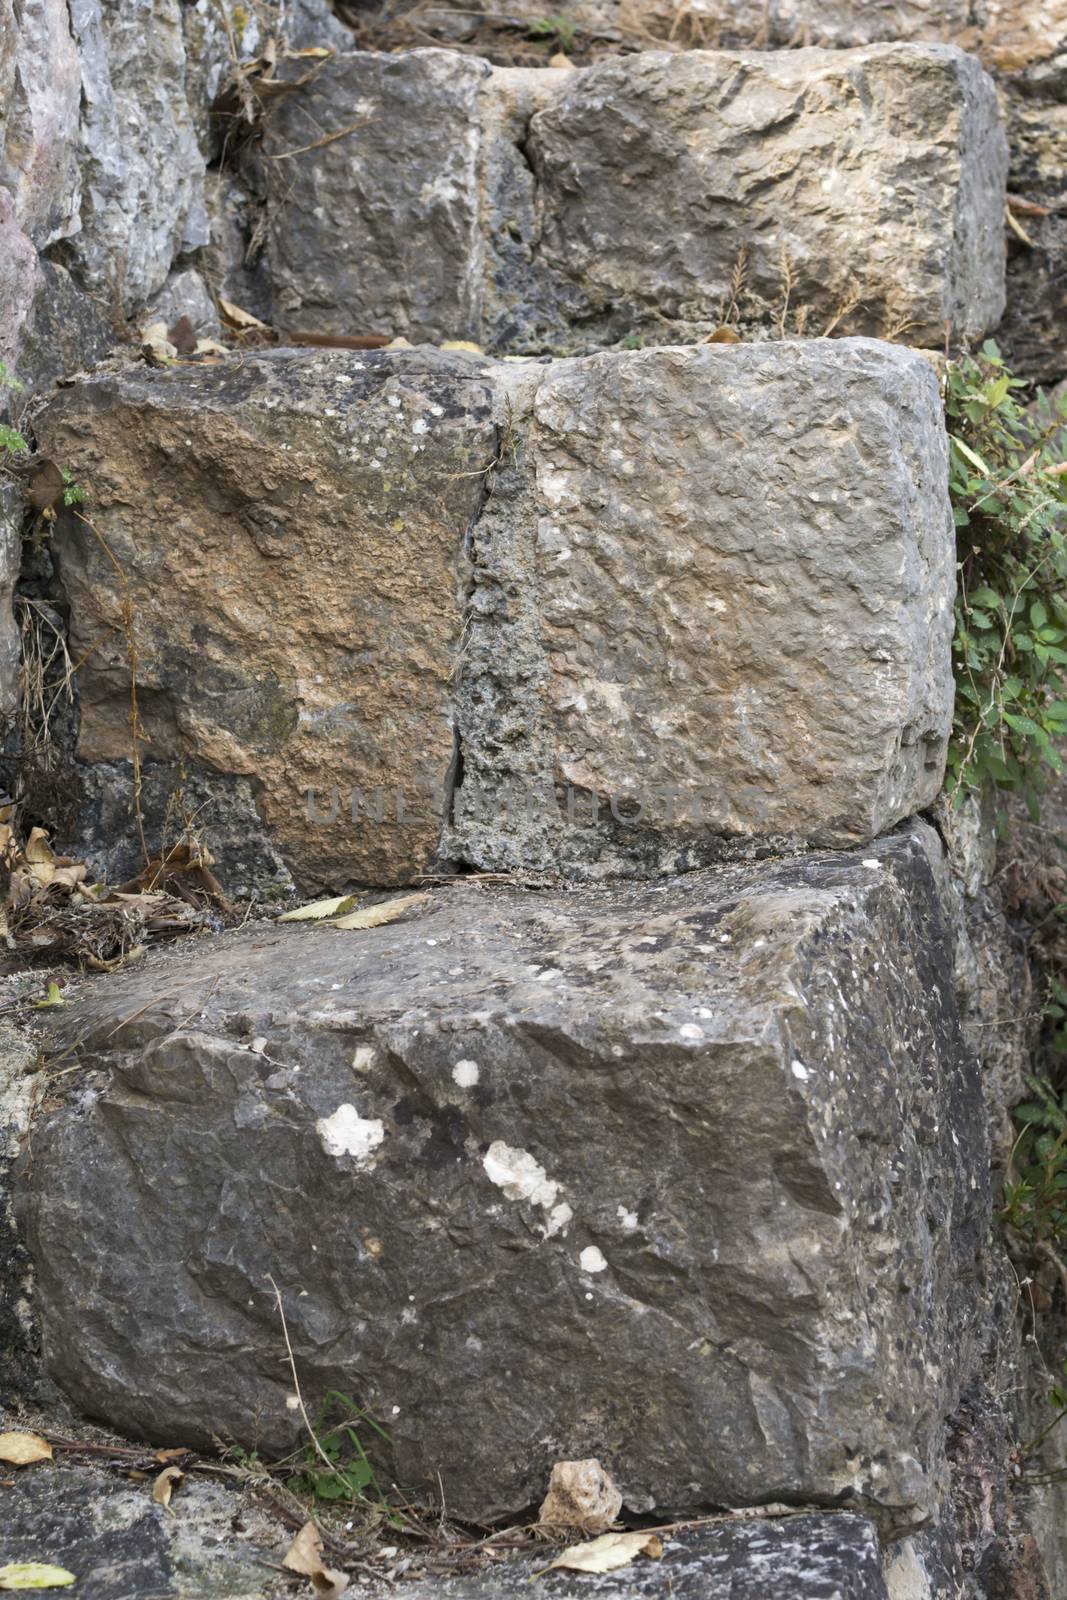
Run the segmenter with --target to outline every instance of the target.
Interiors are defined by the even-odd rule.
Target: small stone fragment
[[[577,1528],[590,1535],[600,1534],[607,1530],[616,1519],[622,1507],[622,1495],[611,1476],[595,1457],[581,1460],[557,1462],[552,1469],[548,1490],[539,1512],[538,1523],[542,1529],[560,1530]]]

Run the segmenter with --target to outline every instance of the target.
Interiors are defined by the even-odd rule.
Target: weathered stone
[[[595,1582],[597,1600],[887,1600],[875,1530],[867,1520],[852,1514],[802,1516],[689,1529],[670,1535],[660,1560],[643,1560],[595,1580],[579,1579],[563,1570],[537,1577],[537,1589],[553,1600],[570,1600]],[[526,1600],[532,1578],[544,1568],[545,1559],[527,1559],[504,1564],[484,1573],[418,1585],[412,1600]],[[386,1590],[374,1586],[365,1592],[375,1600],[383,1600]],[[901,1594],[896,1600],[917,1600]]]
[[[515,393],[510,422],[518,446],[503,462],[473,536],[474,588],[457,713],[464,767],[454,798],[450,853],[481,866],[573,870],[673,870],[721,855],[725,846],[859,843],[932,801],[941,784],[953,696],[950,662],[954,552],[940,405],[934,373],[921,356],[858,340],[798,344],[678,349],[603,355],[522,370],[526,389]]]
[[[90,490],[97,529],[129,578],[146,762],[191,764],[201,776],[252,784],[266,838],[301,882],[401,882],[428,869],[447,815],[447,855],[484,867],[596,873],[671,870],[742,850],[861,843],[932,800],[941,781],[952,700],[949,648],[954,565],[943,425],[934,373],[922,358],[884,344],[833,342],[619,353],[529,367],[426,352],[312,355],[280,352],[200,369],[101,377],[62,392],[37,423],[41,443]],[[57,539],[80,674],[82,761],[130,759],[124,583],[92,529],[70,518]]]
[[[415,339],[467,338],[497,349],[589,348],[638,331],[700,330],[735,315],[784,327],[892,334],[940,347],[946,326],[968,338],[996,324],[1004,301],[1002,222],[1006,151],[992,84],[975,61],[948,46],[891,46],[848,52],[654,53],[608,59],[576,72],[493,72],[484,61],[437,51],[339,56],[279,107],[266,131],[272,224],[270,258],[278,315],[288,326],[387,332]]]
[[[81,194],[78,154],[81,69],[71,30],[66,0],[0,0],[0,186],[11,192],[18,224],[41,250],[77,230]]]
[[[79,290],[66,269],[42,258],[38,263],[34,281],[34,295],[30,314],[20,332],[16,367],[17,375],[24,386],[23,399],[49,390],[59,378],[91,367],[111,351],[117,339],[114,323],[95,299]]]
[[[994,326],[1004,308],[1002,214],[1007,154],[992,84],[974,60],[947,46],[880,46],[861,51],[732,55],[704,52],[611,59],[568,78],[556,103],[533,117],[529,156],[539,180],[544,221],[537,253],[557,271],[581,286],[595,315],[720,320],[731,300],[731,274],[743,254],[747,291],[783,317],[804,307],[813,333],[837,319],[847,331],[879,334],[906,327],[910,343],[940,344],[946,323],[965,339]]]
[[[390,1428],[396,1482],[436,1496],[440,1470],[452,1512],[478,1521],[538,1503],[554,1460],[597,1456],[634,1509],[849,1497],[895,1528],[925,1516],[938,1496],[944,1426],[973,1353],[974,1286],[989,1205],[981,1089],[954,1012],[950,950],[928,858],[937,837],[920,826],[863,851],[696,873],[653,886],[549,895],[460,884],[437,892],[412,920],[353,935],[318,927],[261,928],[107,981],[66,1012],[61,1030],[72,1100],[37,1127],[23,1182],[48,1369],[77,1404],[138,1436],[207,1443],[214,1433],[284,1451],[300,1438],[271,1278],[279,1285],[306,1404],[335,1388],[366,1403]]]
[[[284,1592],[270,1583],[265,1560],[278,1565],[293,1535],[248,1497],[201,1478],[186,1477],[169,1512],[152,1500],[145,1488],[99,1470],[51,1466],[44,1471],[23,1471],[3,1495],[4,1561],[50,1561],[74,1573],[78,1590],[95,1600],[259,1600]]]
[[[185,93],[185,59],[180,0],[128,0],[120,6],[104,5],[101,0],[70,0],[70,11],[82,72],[81,159],[83,194],[80,231],[70,240],[71,261],[84,285],[108,303],[129,310],[140,306],[161,288],[177,255],[209,242],[203,194],[204,161],[200,154]]]
[[[187,317],[195,333],[204,337],[219,337],[221,328],[215,304],[200,273],[190,268],[185,268],[171,274],[147,311],[144,320],[159,320],[171,328],[182,316]]]
[[[277,317],[282,327],[357,333],[383,331],[412,339],[476,339],[482,293],[478,202],[480,93],[490,70],[487,62],[427,49],[397,56],[352,54],[327,63],[303,89],[283,99],[267,123],[264,140],[271,192],[269,254]],[[323,143],[324,134],[355,122],[351,134]]]
[[[21,655],[21,640],[14,613],[14,590],[20,574],[22,551],[22,533],[26,508],[21,490],[17,484],[0,477],[0,731],[10,720],[16,711],[19,695],[19,674]]]
[[[40,273],[36,252],[32,243],[19,227],[15,217],[13,201],[7,191],[0,187],[0,301],[5,311],[0,323],[0,359],[5,370],[0,375],[0,413],[4,413],[16,391],[2,379],[18,378],[27,326],[31,322],[35,297],[40,287]]]
[[[265,833],[301,882],[396,881],[427,869],[435,855],[453,752],[450,684],[462,637],[465,537],[494,448],[488,386],[469,362],[424,351],[371,355],[278,351],[221,365],[102,377],[62,391],[36,424],[41,445],[67,466],[92,497],[94,530],[67,517],[54,542],[72,614],[71,650],[86,661],[80,673],[80,757],[89,763],[129,760],[130,693],[124,608],[129,600],[137,656],[138,704],[148,762],[186,763],[206,785],[216,775],[228,797],[237,778],[254,792]],[[381,822],[368,815],[380,790]],[[353,796],[362,796],[366,807],[353,818]]]

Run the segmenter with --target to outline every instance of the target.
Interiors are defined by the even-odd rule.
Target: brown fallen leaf
[[[164,1468],[155,1479],[152,1488],[152,1500],[169,1510],[172,1493],[184,1482],[185,1474],[178,1468],[172,1465]]]
[[[197,335],[191,320],[187,314],[182,314],[168,331],[166,337],[180,355],[187,355],[195,352],[197,345]]]
[[[604,1573],[630,1564],[638,1554],[643,1554],[653,1559],[659,1559],[663,1552],[663,1541],[656,1535],[641,1531],[618,1533],[606,1533],[593,1540],[569,1547],[560,1553],[553,1562],[539,1572],[537,1576],[559,1568],[588,1573]]]
[[[191,1451],[186,1447],[158,1449],[154,1453],[155,1459],[163,1465],[189,1456]]]
[[[344,930],[353,930],[374,928],[391,922],[402,916],[411,908],[430,899],[429,892],[419,892],[367,907],[331,921],[328,926]]]
[[[224,318],[235,327],[242,329],[257,329],[266,332],[271,332],[269,326],[251,313],[220,296],[218,300],[218,306]]]
[[[308,1521],[300,1530],[283,1559],[282,1566],[309,1578],[316,1594],[323,1600],[339,1600],[348,1587],[347,1574],[324,1567],[322,1556],[322,1538],[314,1522]]]
[[[52,1459],[53,1453],[49,1444],[42,1438],[34,1434],[22,1432],[0,1432],[0,1461],[19,1466],[28,1465],[38,1461]]]
[[[701,342],[712,344],[738,344],[742,342],[740,335],[733,328],[726,326],[721,326],[705,337]]]

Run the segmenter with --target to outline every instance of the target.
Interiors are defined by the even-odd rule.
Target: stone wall
[[[1034,1392],[993,1196],[1028,1054],[1029,974],[992,873],[989,819],[944,805],[955,553],[937,354],[994,333],[1034,379],[1064,376],[1057,269],[1060,19],[1047,10],[914,5],[575,7],[571,60],[532,71],[515,19],[452,8],[226,14],[206,2],[0,0],[0,342],[8,413],[86,492],[85,506],[26,516],[14,482],[0,482],[0,704],[16,701],[18,540],[32,531],[21,581],[62,620],[78,675],[67,763],[81,796],[65,840],[113,882],[137,869],[136,804],[156,846],[178,789],[196,810],[232,896],[420,885],[406,920],[352,932],[260,922],[75,988],[46,1044],[65,1065],[29,1088],[16,1044],[1,1096],[12,1264],[0,1278],[6,1368],[20,1388],[157,1444],[289,1450],[301,1435],[271,1284],[279,1286],[305,1398],[351,1392],[389,1423],[383,1474],[477,1522],[526,1514],[556,1460],[597,1455],[618,1479],[628,1517],[788,1504],[820,1515],[709,1535],[700,1570],[663,1564],[703,1600],[763,1594],[771,1571],[807,1600],[829,1592],[894,1600],[1051,1600],[1064,1565],[1054,1495],[1030,1502],[1011,1465]],[[139,355],[145,316],[219,331],[216,292],[270,325],[226,350]],[[389,348],[317,349],[307,341],[372,335]],[[133,798],[131,660],[142,789]]]

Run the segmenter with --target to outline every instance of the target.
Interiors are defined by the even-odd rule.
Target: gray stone
[[[71,30],[66,0],[0,0],[0,185],[11,193],[17,222],[40,250],[77,231],[81,193],[78,152],[81,69]]]
[[[277,322],[281,327],[348,333],[384,332],[412,339],[474,339],[480,319],[481,253],[477,199],[480,154],[479,113],[481,87],[490,70],[486,62],[442,51],[426,50],[397,55],[351,54],[326,64],[304,88],[284,98],[266,123],[264,139],[271,199],[269,253]],[[353,122],[352,133],[297,155],[292,153]],[[292,76],[306,71],[306,63],[293,63]]]
[[[197,336],[218,338],[222,331],[216,307],[202,275],[193,269],[184,268],[171,274],[149,308],[144,319],[163,321],[169,329],[183,316],[188,318]]]
[[[252,786],[263,840],[302,884],[399,883],[428,870],[443,836],[447,856],[491,869],[648,874],[762,849],[859,844],[932,801],[941,782],[953,698],[949,662],[955,551],[946,488],[946,445],[934,372],[921,356],[864,340],[610,353],[542,366],[423,351],[319,354],[281,351],[208,367],[102,376],[61,391],[36,422],[40,441],[91,493],[95,525],[129,577],[146,760]],[[55,538],[81,667],[79,759],[86,763],[129,761],[129,680],[122,619],[127,587],[86,525],[68,517]]]
[[[61,390],[36,422],[39,444],[69,469],[91,497],[94,523],[122,573],[82,519],[62,517],[53,542],[71,612],[71,651],[79,660],[79,758],[86,763],[130,762],[130,691],[124,607],[131,603],[144,757],[181,788],[180,766],[190,771],[194,788],[211,788],[232,821],[253,796],[259,818],[231,871],[220,851],[220,875],[229,888],[245,884],[248,860],[283,861],[302,885],[404,881],[434,864],[454,754],[452,681],[461,649],[467,572],[464,537],[483,497],[482,472],[494,455],[491,384],[469,360],[426,351],[352,354],[284,350],[209,365],[101,376]]]
[[[71,0],[70,11],[82,68],[81,167],[83,190],[80,231],[69,241],[71,260],[84,287],[127,312],[140,306],[161,289],[177,255],[209,243],[203,192],[204,162],[199,150],[185,92],[185,59],[180,0],[128,0],[118,7],[99,0]]]
[[[537,1591],[554,1600],[569,1600],[591,1588],[599,1600],[888,1600],[882,1574],[877,1534],[871,1524],[857,1515],[811,1515],[685,1530],[669,1537],[661,1560],[637,1559],[634,1564],[595,1580],[560,1571],[537,1577]],[[489,1572],[447,1580],[416,1580],[404,1587],[411,1600],[527,1600],[532,1577],[542,1569],[547,1558],[510,1562]],[[369,1592],[378,1600],[386,1591],[375,1588]]]
[[[995,325],[1005,302],[1002,222],[1007,155],[993,86],[976,61],[951,46],[885,45],[849,52],[807,50],[743,54],[697,51],[614,57],[575,72],[493,71],[481,60],[440,51],[339,56],[269,118],[265,136],[271,220],[270,261],[278,317],[284,325],[330,331],[381,331],[414,339],[471,339],[498,350],[588,349],[645,331],[657,341],[692,336],[729,318],[780,328],[885,334],[941,347],[947,322],[956,337],[969,338]]]
[[[286,1452],[300,1437],[273,1288],[278,1283],[308,1407],[336,1388],[371,1407],[393,1438],[386,1470],[411,1493],[437,1495],[440,1471],[452,1513],[480,1522],[539,1502],[553,1461],[597,1456],[634,1508],[850,1499],[892,1531],[926,1517],[939,1496],[945,1423],[972,1358],[989,1200],[982,1092],[954,1010],[950,947],[929,862],[937,837],[919,825],[864,850],[685,875],[659,885],[550,895],[461,883],[438,892],[410,919],[354,935],[316,926],[259,927],[110,979],[65,1012],[55,1044],[67,1048],[66,1102],[39,1123],[24,1175],[24,1211],[48,1369],[77,1405],[138,1437],[207,1444],[215,1433]]]
[[[21,656],[21,639],[14,612],[14,590],[20,574],[22,557],[22,535],[26,508],[20,486],[0,476],[0,727],[5,729],[15,715],[19,698],[19,676]]]
[[[953,697],[949,655],[955,575],[941,407],[934,372],[921,356],[866,340],[609,353],[520,371],[509,420],[514,438],[472,535],[473,585],[457,717],[464,766],[453,799],[449,853],[482,867],[588,872],[674,870],[736,850],[859,843],[933,801],[941,785]]]
[[[191,1477],[177,1490],[170,1512],[153,1502],[145,1485],[132,1485],[96,1469],[61,1467],[22,1473],[3,1496],[3,1562],[47,1560],[75,1573],[75,1591],[93,1600],[257,1600],[291,1592],[288,1586],[273,1581],[265,1561],[278,1565],[292,1535],[240,1495],[217,1484]]]
[[[722,320],[731,297],[731,272],[744,252],[747,292],[786,319],[805,307],[810,332],[820,332],[837,316],[844,331],[880,334],[906,327],[909,343],[940,346],[947,322],[956,338],[968,339],[996,325],[1004,305],[1002,217],[1008,155],[992,83],[974,59],[951,47],[891,45],[850,52],[804,51],[740,54],[697,52],[610,59],[566,79],[559,99],[532,119],[528,151],[540,185],[543,224],[537,252],[561,275],[582,286],[594,317]]]
[[[34,246],[18,225],[11,196],[0,187],[0,301],[5,309],[0,325],[0,357],[7,379],[15,378],[19,383],[26,330],[32,319],[35,298],[40,286],[40,271]],[[19,391],[9,383],[0,382],[0,413],[4,414]]]
[[[103,359],[117,343],[117,335],[113,320],[101,307],[97,300],[81,291],[65,268],[41,258],[34,279],[34,295],[30,313],[20,332],[16,372],[24,387],[23,399],[48,391],[62,377],[83,371]]]

